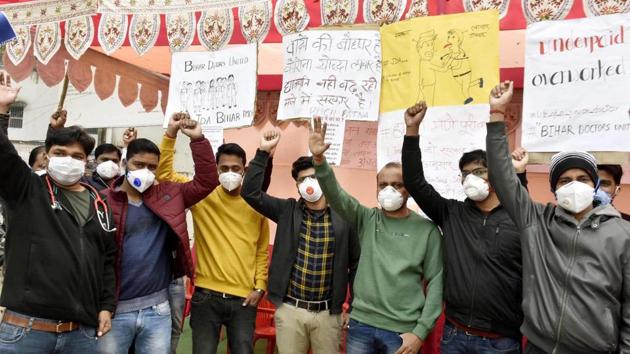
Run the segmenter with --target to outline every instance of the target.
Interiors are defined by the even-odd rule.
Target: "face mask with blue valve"
[[[135,189],[139,192],[142,193],[152,186],[155,180],[155,176],[152,172],[145,168],[145,169],[136,170],[127,172],[126,178],[129,184]]]

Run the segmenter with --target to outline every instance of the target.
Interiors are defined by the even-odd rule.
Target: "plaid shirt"
[[[312,212],[303,206],[303,217],[301,222],[297,257],[292,270],[289,286],[288,295],[299,300],[310,301],[324,301],[330,299],[332,279],[335,238],[329,210],[321,212]]]

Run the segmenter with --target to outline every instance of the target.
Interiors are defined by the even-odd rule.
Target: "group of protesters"
[[[27,164],[16,151],[7,134],[9,108],[20,92],[8,76],[0,75],[0,194],[4,237],[4,281],[0,303],[6,309],[0,325],[0,353],[49,353],[158,354],[175,353],[182,327],[185,297],[184,278],[194,282],[190,320],[194,354],[216,353],[225,328],[230,354],[252,354],[258,304],[265,296],[273,305],[277,349],[280,354],[336,354],[343,346],[348,354],[418,354],[443,311],[446,319],[441,342],[441,353],[630,353],[630,221],[612,205],[621,187],[621,166],[599,165],[591,153],[565,150],[551,157],[549,182],[557,203],[538,204],[528,195],[526,171],[529,155],[522,147],[509,152],[504,118],[513,94],[513,83],[504,81],[491,91],[486,148],[463,153],[458,164],[465,201],[444,198],[425,178],[418,135],[428,107],[422,101],[405,111],[406,130],[400,162],[389,162],[376,174],[377,208],[366,207],[342,188],[325,158],[327,125],[316,117],[311,120],[308,145],[311,155],[299,157],[291,167],[297,198],[280,198],[269,195],[274,152],[282,136],[278,130],[264,131],[255,157],[248,164],[245,150],[236,143],[225,143],[214,152],[197,122],[184,112],[171,116],[160,146],[127,129],[124,150],[108,143],[95,147],[95,140],[79,126],[66,126],[66,111],[53,113],[44,146],[34,149]],[[189,137],[195,176],[191,178],[174,172],[175,145],[179,135]],[[192,256],[186,217],[192,213],[195,248]],[[277,225],[273,252],[269,254],[269,219]],[[92,152],[97,166],[88,177],[85,166]],[[412,197],[428,219],[406,207]]]

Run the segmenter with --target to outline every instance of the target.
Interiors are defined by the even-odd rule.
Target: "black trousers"
[[[218,344],[220,340],[221,326],[225,326],[227,330],[228,345],[231,354],[253,354],[253,338],[255,327],[257,308],[252,306],[242,306],[245,299],[236,297],[226,298],[213,294],[196,290],[191,300],[191,312],[190,325],[192,329],[193,349],[193,354],[216,354]]]

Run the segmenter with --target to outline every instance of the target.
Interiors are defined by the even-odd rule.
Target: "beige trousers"
[[[286,304],[282,304],[276,311],[274,316],[276,331],[276,342],[279,354],[307,354],[310,347],[313,354],[333,354],[340,353],[340,349],[342,330],[342,319],[340,314],[335,315],[331,315],[329,311],[312,312]]]

